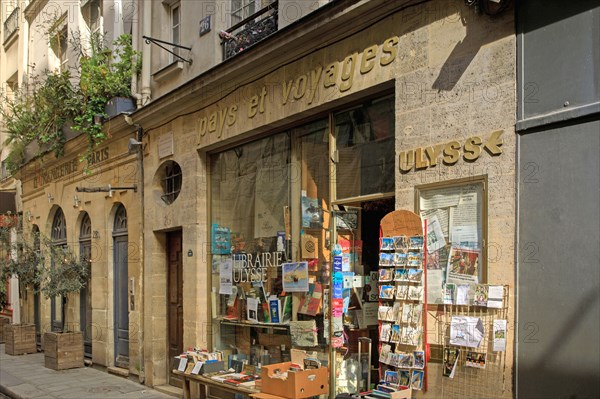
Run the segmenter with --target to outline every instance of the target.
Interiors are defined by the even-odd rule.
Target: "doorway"
[[[92,306],[91,297],[92,293],[91,278],[91,252],[92,248],[91,241],[91,221],[88,214],[85,213],[81,223],[79,240],[80,250],[80,257],[81,261],[88,262],[90,269],[86,285],[80,291],[80,329],[83,333],[84,347],[84,356],[88,358],[92,358]]]
[[[179,356],[183,350],[183,297],[182,264],[182,233],[180,230],[167,234],[167,277],[168,319],[168,337],[169,359]],[[183,386],[180,378],[172,373],[169,373],[169,384],[179,387]]]
[[[119,205],[115,216],[113,234],[113,254],[114,268],[113,272],[114,290],[114,362],[116,367],[129,368],[129,317],[128,294],[128,239],[127,214],[123,205]]]

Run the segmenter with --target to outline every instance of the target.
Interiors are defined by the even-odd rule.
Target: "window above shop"
[[[102,0],[89,0],[83,3],[82,4],[82,14],[89,30],[91,34],[102,34]]]

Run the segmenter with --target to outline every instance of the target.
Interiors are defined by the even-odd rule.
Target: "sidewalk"
[[[107,399],[120,398],[173,399],[173,397],[161,393],[153,389],[127,379],[120,377],[89,367],[58,371],[52,370],[44,367],[44,353],[16,356],[5,355],[4,344],[0,344],[0,392],[12,398],[103,398]]]

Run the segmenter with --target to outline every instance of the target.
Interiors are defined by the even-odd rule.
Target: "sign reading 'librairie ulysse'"
[[[242,282],[266,282],[268,277],[268,267],[282,267],[284,252],[263,252],[265,253],[249,254],[238,254],[232,255],[234,273],[233,274],[233,281],[237,283]]]

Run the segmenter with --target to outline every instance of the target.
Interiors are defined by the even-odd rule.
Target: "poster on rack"
[[[463,346],[474,348],[478,348],[484,336],[484,330],[483,323],[480,318],[465,316],[454,316],[451,318],[450,333],[450,345]]]
[[[447,269],[446,282],[459,284],[462,283],[479,283],[479,262],[480,252],[478,249],[474,249],[459,247],[453,247],[450,252]]]
[[[508,320],[493,320],[493,352],[501,352],[506,350],[507,321]]]
[[[283,290],[287,292],[306,292],[309,290],[308,273],[308,262],[296,262],[292,263],[284,263],[282,266],[282,272]]]

